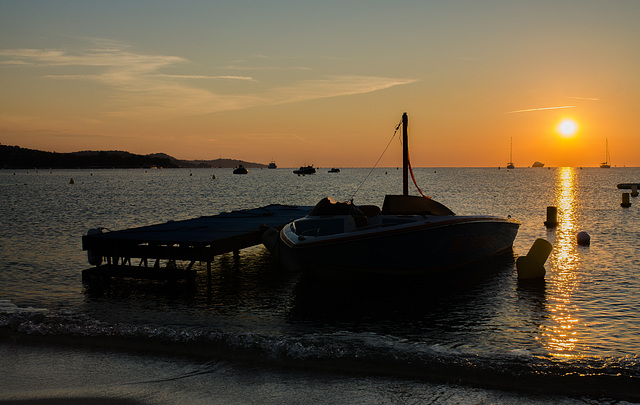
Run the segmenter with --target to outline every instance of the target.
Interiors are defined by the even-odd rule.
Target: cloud
[[[274,103],[284,103],[350,95],[361,94],[377,91],[400,85],[409,84],[415,82],[415,79],[400,79],[384,77],[348,75],[342,76],[330,76],[325,78],[300,81],[291,85],[273,89],[273,99]]]
[[[181,75],[157,74],[152,77],[166,78],[173,79],[171,78],[186,79],[214,79],[235,80],[252,81],[256,81],[256,79],[252,77],[245,76],[223,75],[214,76],[200,75]]]
[[[305,78],[293,82],[290,76],[267,77],[259,79],[252,76],[219,74],[210,75],[194,74],[168,74],[162,71],[169,68],[174,70],[183,66],[190,67],[191,61],[182,57],[134,52],[124,45],[104,40],[93,39],[94,43],[105,47],[90,47],[82,49],[0,49],[0,64],[13,65],[15,69],[27,70],[31,67],[50,68],[43,75],[40,69],[30,72],[52,80],[89,81],[101,84],[108,92],[104,109],[96,113],[104,117],[141,118],[158,115],[168,117],[196,115],[249,108],[255,106],[291,103],[316,99],[368,93],[414,82],[416,80],[373,76],[339,75]],[[257,83],[261,84],[252,89],[245,86],[235,89],[228,86],[234,82]],[[224,91],[217,92],[215,81],[226,81]],[[306,76],[315,74],[312,70],[305,68]],[[300,71],[300,67],[290,65],[289,69]],[[204,84],[203,80],[211,80],[210,84]],[[282,80],[290,82],[283,85]],[[280,69],[287,69],[286,65]]]
[[[594,101],[600,101],[600,99],[599,98],[585,97],[581,97],[571,96],[566,98],[579,100]]]
[[[548,110],[563,109],[574,108],[577,106],[557,106],[553,107],[548,107],[534,108],[528,109],[518,110],[507,112],[507,114],[517,113],[528,112],[541,111]]]

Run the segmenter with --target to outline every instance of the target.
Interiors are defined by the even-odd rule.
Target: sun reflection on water
[[[572,358],[576,356],[579,337],[576,330],[579,320],[576,315],[577,306],[571,302],[579,281],[577,274],[579,262],[575,240],[577,225],[577,197],[577,184],[575,169],[570,167],[559,168],[556,183],[556,190],[555,201],[558,211],[558,226],[555,230],[555,239],[551,259],[551,270],[548,274],[547,302],[550,315],[550,323],[541,326],[542,330],[543,343],[553,357]]]

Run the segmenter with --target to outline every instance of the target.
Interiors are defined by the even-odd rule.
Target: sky
[[[549,166],[598,166],[604,159],[607,142],[613,166],[640,166],[640,139],[637,118],[640,107],[640,0],[478,0],[470,1],[393,0],[322,0],[229,0],[142,1],[138,0],[0,0],[0,144],[50,151],[121,150],[142,154],[163,152],[182,160],[229,158],[288,167],[312,164],[322,167],[372,167],[392,141],[378,166],[392,167],[402,165],[400,139],[391,139],[404,111],[409,115],[409,151],[413,167],[504,167],[511,158],[516,167],[530,166],[537,160]],[[573,120],[575,132],[563,135],[558,127],[563,120]]]

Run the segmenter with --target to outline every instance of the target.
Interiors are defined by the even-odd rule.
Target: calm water
[[[148,403],[404,403],[606,402],[611,398],[640,401],[640,323],[639,200],[632,198],[632,207],[622,209],[619,182],[640,182],[640,168],[471,169],[423,168],[415,171],[421,189],[459,214],[511,215],[522,222],[512,254],[475,267],[475,275],[461,273],[445,279],[362,280],[325,283],[281,271],[262,246],[245,249],[236,263],[232,255],[217,257],[212,283],[208,286],[202,265],[196,289],[170,287],[162,283],[123,280],[95,289],[81,283],[81,271],[89,266],[81,246],[81,235],[98,226],[115,230],[276,203],[313,205],[326,194],[347,201],[370,171],[366,169],[345,169],[340,173],[298,177],[289,169],[251,170],[247,176],[233,175],[230,169],[155,170],[0,171],[0,375],[0,399],[81,396],[131,398]],[[518,283],[514,257],[525,254],[538,237],[553,243],[544,284]],[[354,197],[355,204],[381,204],[384,193],[401,193],[401,170],[376,168]],[[544,227],[547,206],[558,206],[560,225],[552,231]],[[591,246],[577,246],[574,236],[581,230],[591,234]]]

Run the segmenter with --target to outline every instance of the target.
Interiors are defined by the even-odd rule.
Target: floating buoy
[[[557,208],[552,206],[548,206],[550,207],[547,207],[547,219],[544,223],[544,225],[548,228],[554,228],[558,225],[557,218]]]
[[[552,245],[548,241],[539,238],[534,243],[526,256],[517,257],[516,264],[519,279],[533,279],[544,278],[546,272],[544,265],[552,249]]]
[[[590,236],[587,232],[583,231],[582,231],[577,234],[577,241],[578,245],[585,246],[591,245],[590,244]]]
[[[69,184],[75,184],[75,182],[73,178],[71,178]]]
[[[631,204],[629,200],[629,193],[623,193],[622,195],[622,199],[621,206],[625,208],[627,208],[631,206]]]
[[[193,176],[193,173],[190,173],[190,176]]]
[[[212,179],[216,179],[215,173],[213,176],[212,174]]]
[[[632,187],[631,196],[633,197],[637,197],[639,194],[637,189],[637,185],[633,185]]]

